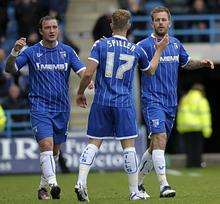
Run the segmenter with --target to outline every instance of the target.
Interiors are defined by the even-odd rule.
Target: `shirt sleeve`
[[[70,54],[70,62],[71,68],[72,68],[74,72],[78,73],[83,70],[87,68],[86,67],[85,65],[80,59],[76,53],[73,49],[71,49]]]
[[[28,63],[28,60],[27,49],[25,50],[19,54],[16,58],[15,65],[17,69],[18,70],[19,70],[23,67]]]
[[[188,61],[189,63],[190,58],[188,54],[182,44],[180,42],[180,48],[179,59],[180,65],[182,68],[187,65]]]
[[[90,57],[88,59],[95,61],[98,65],[99,63],[100,49],[99,40],[95,42],[92,48],[90,53]]]
[[[148,59],[148,56],[144,49],[140,47],[139,51],[140,55],[138,63],[139,63],[140,67],[141,70],[144,71],[148,70],[150,67],[150,63]]]

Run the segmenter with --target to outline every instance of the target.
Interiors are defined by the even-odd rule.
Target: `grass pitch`
[[[177,194],[175,198],[159,199],[159,187],[154,171],[145,178],[145,187],[147,188],[147,192],[151,195],[151,198],[143,201],[129,202],[128,197],[128,184],[127,177],[124,172],[90,173],[88,180],[88,184],[90,203],[99,204],[113,204],[136,203],[144,203],[155,204],[159,203],[172,204],[220,204],[220,167],[209,167],[202,169],[181,169],[177,171],[168,171],[168,180],[171,186],[176,190]],[[36,192],[39,182],[39,175],[14,175],[0,176],[0,204],[13,204],[52,203],[63,204],[78,203],[74,191],[74,187],[76,180],[76,174],[58,174],[58,181],[62,189],[61,200],[39,201],[37,199]]]

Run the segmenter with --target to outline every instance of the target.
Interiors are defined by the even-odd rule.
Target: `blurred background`
[[[0,174],[13,173],[40,172],[38,147],[33,136],[29,120],[28,89],[28,69],[24,68],[17,74],[11,75],[4,72],[5,61],[12,48],[15,41],[20,37],[26,37],[28,46],[32,45],[40,40],[37,28],[38,21],[42,16],[49,15],[55,16],[59,21],[61,30],[59,39],[63,42],[73,47],[82,60],[86,63],[90,50],[95,40],[103,36],[111,37],[110,22],[111,13],[118,8],[122,8],[130,10],[132,14],[132,28],[129,33],[128,38],[135,43],[151,34],[150,11],[156,6],[166,6],[170,9],[172,16],[172,26],[170,34],[175,36],[182,42],[192,58],[199,59],[209,58],[215,62],[215,70],[202,69],[194,71],[180,71],[178,92],[180,98],[190,89],[195,82],[202,84],[206,93],[206,97],[210,105],[212,125],[212,134],[202,139],[203,153],[202,167],[209,165],[220,164],[220,128],[219,124],[220,118],[220,93],[218,89],[220,78],[220,0],[214,0],[101,0],[4,0],[0,0],[0,103],[1,107],[0,112]],[[89,109],[81,109],[75,105],[75,96],[79,81],[76,75],[72,73],[70,83],[70,96],[72,100],[72,109],[69,127],[69,138],[63,149],[63,156],[60,160],[60,170],[64,172],[76,171],[78,166],[78,158],[86,144],[86,128]],[[117,169],[123,169],[122,149],[116,141],[110,141],[104,143],[94,167],[104,170]],[[168,143],[167,151],[168,155],[167,160],[169,167],[181,167],[186,165],[186,144],[183,137],[174,125],[173,131]],[[140,110],[139,93],[139,75],[137,71],[136,76],[134,94],[136,99],[140,138],[136,139],[139,155],[146,149],[146,133]],[[86,91],[90,105],[95,91]]]

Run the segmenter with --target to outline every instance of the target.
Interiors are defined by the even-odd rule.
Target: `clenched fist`
[[[14,47],[14,51],[19,52],[26,44],[26,38],[20,38],[20,39],[16,41]]]

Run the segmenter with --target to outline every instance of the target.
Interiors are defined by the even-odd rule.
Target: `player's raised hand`
[[[84,94],[78,94],[76,98],[76,101],[77,105],[83,108],[86,108],[87,107],[87,103],[86,98]]]
[[[20,38],[20,39],[16,41],[14,47],[14,51],[19,52],[26,44],[26,38]]]
[[[214,69],[214,64],[211,60],[207,59],[205,59],[201,61],[201,62],[205,68],[206,67],[207,67],[211,69]]]
[[[162,51],[165,49],[169,42],[169,36],[167,33],[158,43],[157,39],[158,40],[157,38],[155,43],[156,49],[158,49]]]

